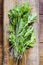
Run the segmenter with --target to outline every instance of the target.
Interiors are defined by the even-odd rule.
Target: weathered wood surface
[[[38,1],[36,0],[20,0],[22,1],[18,0],[4,0],[4,24],[3,22],[4,26],[3,24],[4,29],[3,27],[4,31],[4,59],[3,64],[6,65],[16,65],[15,61],[14,61],[13,57],[10,56],[10,53],[8,49],[9,48],[8,37],[8,25],[9,23],[8,12],[11,8],[12,9],[15,4],[22,4],[24,1],[27,2],[25,1],[30,2],[31,6],[33,7],[33,11],[36,11],[38,14]],[[39,37],[38,39],[39,36],[38,35],[39,31],[38,33],[39,29],[38,31],[39,26],[38,28],[39,24],[38,20],[37,19],[37,23],[34,24],[35,31],[36,35],[36,43],[34,47],[35,48],[31,48],[27,50],[22,59],[22,60],[19,61],[19,65],[39,65],[39,49],[38,51],[39,45]]]
[[[39,16],[40,24],[40,42],[43,42],[43,15],[41,15]]]
[[[40,62],[40,65],[43,65],[43,0],[39,0],[39,11],[40,19],[39,17],[40,27],[40,41],[39,50],[40,52],[39,51],[40,56],[40,60],[39,58]]]
[[[2,4],[2,0],[0,0],[0,65],[2,65],[3,58],[2,60],[3,54],[3,47],[2,49],[3,45],[2,47],[3,39],[3,32],[2,34],[3,31],[3,27],[2,29],[3,24],[2,21],[3,23],[2,16],[3,16],[2,13],[2,9],[3,5]]]
[[[39,0],[39,14],[43,15],[43,0]]]

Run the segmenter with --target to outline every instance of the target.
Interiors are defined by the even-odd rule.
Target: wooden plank
[[[8,12],[12,7],[13,9],[14,4],[15,6],[15,1],[13,0],[4,0],[4,20],[3,24],[5,25],[3,25],[4,29],[3,27],[4,31],[4,37],[3,35],[4,39],[3,37],[4,41],[4,59],[3,64],[6,65],[11,65],[15,64],[13,59],[14,58],[10,57],[9,48],[8,50],[9,46],[7,35],[8,37],[8,35],[7,31],[8,33],[8,27],[9,21],[8,16]],[[5,28],[6,28],[6,29],[5,30]]]
[[[2,63],[3,59],[3,45],[2,47],[3,41],[3,32],[2,34],[3,30],[3,25],[2,20],[3,22],[2,17],[2,0],[0,0],[0,65],[2,65],[3,61]]]
[[[0,41],[3,41],[3,18],[1,14],[0,17]]]
[[[0,0],[0,15],[2,13],[3,9],[3,0]]]
[[[39,61],[40,59],[40,65],[43,65],[43,43],[40,43],[39,45],[39,49],[40,53],[39,51],[40,56]]]
[[[38,41],[43,42],[43,15],[41,15],[39,16],[40,24],[40,40]]]
[[[42,16],[43,12],[43,2],[40,2],[39,5],[39,14],[41,14]]]
[[[2,13],[2,9],[0,9],[0,15],[2,15],[3,11]]]
[[[3,63],[3,14],[2,16],[3,12],[3,0],[0,0],[0,65],[4,64]]]
[[[3,0],[0,0],[0,15],[2,15],[3,9]]]
[[[8,37],[7,37],[8,36],[8,25],[9,25],[8,13],[9,9],[12,9],[15,4],[22,4],[25,1],[25,2],[30,2],[31,5],[33,7],[33,11],[36,11],[38,13],[37,9],[39,8],[37,6],[38,6],[38,3],[37,2],[38,2],[37,0],[34,1],[33,0],[21,0],[22,1],[18,0],[16,1],[16,0],[15,1],[14,0],[4,0],[4,62],[3,63],[4,63],[4,65],[13,65],[13,64],[16,65],[16,63],[14,62],[14,59],[10,56],[10,53],[8,49],[9,48]],[[35,32],[36,33],[36,43],[34,48],[29,49],[26,52],[23,57],[22,60],[19,61],[19,65],[39,65],[39,54],[38,53],[39,51],[38,50],[39,39],[38,39],[38,24],[39,24],[39,22],[36,23],[34,24]],[[34,5],[33,2],[34,2]],[[37,6],[36,6],[37,5]],[[5,29],[6,28],[6,29]]]
[[[39,14],[41,14],[42,16],[43,12],[43,0],[39,0]]]
[[[3,59],[2,58],[3,56],[2,51],[3,53],[2,46],[2,42],[0,42],[0,65],[2,65],[2,61]]]
[[[0,3],[4,2],[2,1],[4,0],[0,0]]]
[[[0,8],[3,7],[3,0],[0,0]]]
[[[43,57],[43,44],[42,41],[39,45],[39,52],[40,50],[39,54],[40,52],[40,57]]]
[[[0,25],[4,24],[3,23],[3,15],[0,15]]]
[[[38,64],[43,65],[43,0],[39,0],[40,4],[39,2],[39,11],[40,17],[39,15],[40,27],[40,42],[39,47],[39,51],[40,59],[39,57],[40,63]]]
[[[40,3],[43,3],[43,0],[39,0]]]
[[[2,43],[3,39],[3,34],[2,31],[3,33],[2,29],[3,31],[2,26],[0,23],[0,40]]]

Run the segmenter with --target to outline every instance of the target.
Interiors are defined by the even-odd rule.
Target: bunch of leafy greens
[[[23,54],[27,48],[32,47],[35,45],[36,39],[34,31],[34,28],[32,24],[36,21],[37,17],[36,13],[31,13],[31,9],[32,10],[29,4],[28,3],[24,3],[21,7],[21,5],[17,5],[11,10],[10,10],[8,14],[10,22],[9,25],[9,43],[13,45],[12,46],[14,50],[14,57],[18,59],[22,56],[20,55],[24,55]]]

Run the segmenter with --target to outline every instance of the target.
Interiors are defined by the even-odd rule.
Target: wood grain
[[[43,42],[43,15],[41,15],[39,16],[40,24],[40,42]]]
[[[3,11],[3,0],[0,0],[0,15],[4,14],[2,13]]]
[[[2,47],[2,42],[0,42],[0,65],[2,65],[2,50],[3,52]]]
[[[43,65],[43,44],[42,41],[39,45],[39,49],[40,53],[39,51],[40,57],[40,59],[39,57],[40,61],[40,64],[38,65]]]
[[[23,0],[25,1],[22,0],[21,1],[19,0],[15,1],[17,0],[13,1],[15,0],[4,0],[4,26],[3,24],[4,30],[4,65],[16,65],[15,61],[14,61],[13,57],[10,56],[10,53],[8,49],[9,48],[8,37],[8,28],[9,22],[8,13],[9,9],[12,9],[15,4],[22,4],[24,1],[27,2],[29,1],[32,7],[33,7],[33,11],[36,11],[38,13],[37,9],[39,8],[37,7],[38,5],[37,6],[35,5],[39,3],[36,3],[39,1],[35,0],[37,1],[33,0],[35,1],[30,0]],[[38,52],[39,54],[38,49],[39,39],[38,38],[39,34],[38,36],[38,29],[39,27],[38,26],[39,22],[35,23],[34,25],[36,36],[36,43],[34,48],[31,48],[27,50],[22,59],[22,60],[19,61],[19,65],[39,65],[39,56]],[[33,3],[34,1],[34,5]],[[37,21],[38,21],[38,20],[37,19]]]
[[[39,65],[43,65],[43,0],[39,0],[40,4],[39,2],[39,9],[40,17],[39,15],[40,27],[40,42],[39,47],[39,51],[40,59],[39,57],[40,62]]]
[[[15,1],[13,0],[4,0],[4,23],[3,28],[4,26],[3,30],[4,28],[4,37],[3,35],[4,39],[3,37],[4,41],[4,59],[3,64],[6,65],[11,65],[15,64],[13,59],[14,58],[10,57],[9,49],[7,48],[9,48],[8,37],[8,23],[9,25],[8,13],[9,9],[10,9],[15,5]],[[5,30],[5,28],[6,28],[6,29]]]
[[[40,2],[39,5],[39,14],[41,14],[42,16],[43,12],[43,2]]]
[[[0,42],[4,41],[3,40],[3,37],[2,32],[3,34],[2,29],[2,25],[0,23]]]
[[[0,0],[0,65],[2,65],[3,57],[3,22],[2,15],[3,17],[2,12],[2,6],[3,8],[2,4],[2,0]]]

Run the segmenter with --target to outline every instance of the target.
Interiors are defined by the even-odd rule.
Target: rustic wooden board
[[[31,6],[33,7],[33,11],[36,11],[38,14],[38,1],[36,0],[20,0],[22,1],[18,0],[4,0],[4,21],[3,22],[4,26],[3,24],[4,29],[3,27],[4,31],[4,38],[3,36],[4,42],[4,59],[3,64],[6,65],[16,65],[15,61],[14,61],[13,57],[10,56],[10,53],[8,49],[9,48],[8,37],[8,27],[9,23],[8,12],[11,8],[12,9],[15,4],[21,4],[25,1],[26,2],[30,2]],[[22,60],[19,61],[19,65],[39,65],[39,49],[38,51],[39,45],[39,38],[38,40],[39,34],[38,36],[39,32],[39,29],[38,31],[39,27],[39,23],[37,19],[37,23],[34,24],[35,31],[36,35],[36,43],[34,47],[35,48],[31,48],[27,50],[22,59]]]
[[[40,2],[39,7],[39,14],[42,15],[43,13],[43,2]]]
[[[41,42],[39,46],[39,49],[40,53],[39,51],[40,55],[40,63],[38,64],[43,65],[43,42]]]
[[[2,16],[2,8],[3,10],[2,6],[3,8],[2,4],[2,0],[0,0],[0,65],[2,65],[3,58],[2,60],[3,56],[3,24],[2,21],[3,23]]]
[[[2,42],[0,42],[0,65],[2,65],[2,61],[3,59],[2,60],[3,57],[2,51],[3,52],[2,46]]]
[[[43,65],[43,0],[39,0],[39,11],[40,15],[39,19],[40,25],[40,41],[39,50],[40,52],[39,51],[40,57],[39,61],[40,59],[40,65]]]
[[[2,15],[3,9],[3,0],[0,0],[0,15]]]
[[[41,14],[42,16],[43,12],[43,0],[39,0],[39,14]]]
[[[43,42],[43,15],[41,15],[39,16],[40,24],[40,42]]]

